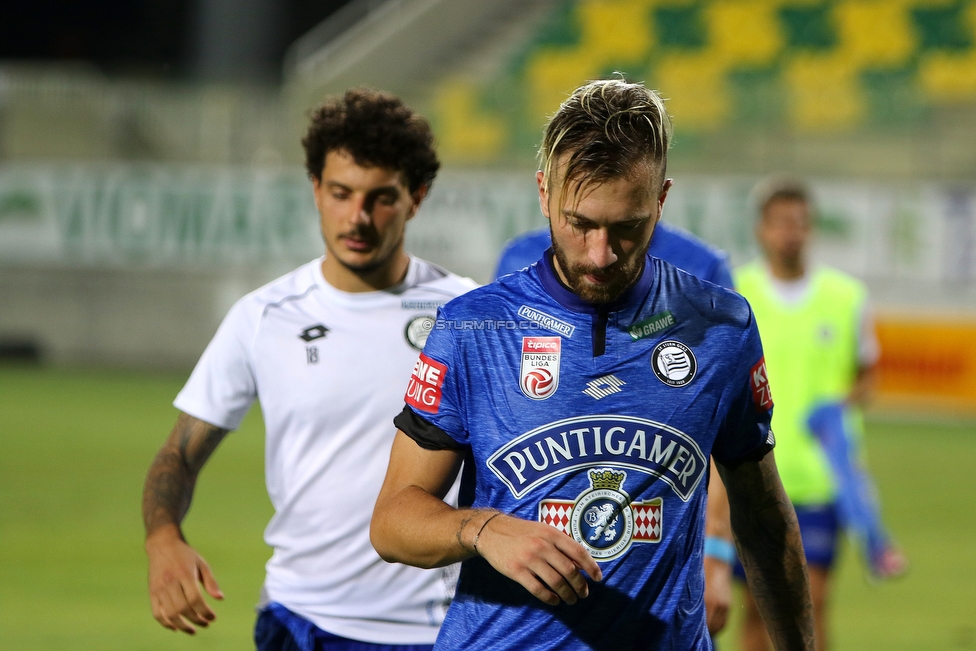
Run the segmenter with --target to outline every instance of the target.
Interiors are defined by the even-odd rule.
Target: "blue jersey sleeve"
[[[449,327],[453,322],[440,309],[435,324],[417,361],[408,384],[405,400],[407,407],[424,421],[440,430],[461,445],[469,445],[466,425],[462,408],[462,389],[459,373],[461,369],[456,361],[458,357],[454,331]]]
[[[550,234],[547,228],[528,232],[514,238],[508,242],[500,256],[494,275],[495,280],[505,275],[512,273],[528,266],[538,261],[551,244]]]
[[[726,256],[719,256],[708,277],[704,279],[730,290],[734,290],[734,283]]]
[[[721,463],[732,464],[751,459],[757,459],[773,448],[775,442],[770,425],[773,406],[760,339],[754,316],[750,309],[750,319],[745,334],[738,367],[731,385],[733,398],[714,443],[712,454]]]

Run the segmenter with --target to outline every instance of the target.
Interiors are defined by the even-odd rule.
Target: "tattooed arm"
[[[794,650],[814,651],[813,612],[805,560],[796,515],[780,481],[773,454],[769,452],[759,462],[745,462],[733,467],[718,465],[728,493],[733,531],[737,540],[738,553],[745,570],[748,584],[757,604],[776,651]]]
[[[205,561],[184,539],[180,525],[189,508],[198,473],[228,431],[181,413],[171,434],[156,456],[148,472],[143,493],[142,510],[146,533],[145,547],[149,560],[149,589],[153,614],[159,623],[169,629],[195,634],[194,624],[205,627],[216,617],[204,599],[197,583],[202,583],[208,593],[219,600],[223,597]]]

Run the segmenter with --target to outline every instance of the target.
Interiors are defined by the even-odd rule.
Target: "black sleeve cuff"
[[[768,453],[774,449],[775,445],[775,440],[770,434],[764,443],[759,446],[751,452],[742,457],[738,458],[731,462],[722,462],[725,467],[734,468],[745,462],[757,462],[763,459]]]
[[[421,447],[428,450],[462,450],[467,448],[441,429],[418,415],[408,406],[404,406],[403,411],[394,418],[394,424]]]

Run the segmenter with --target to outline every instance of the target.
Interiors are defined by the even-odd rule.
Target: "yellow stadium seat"
[[[784,46],[777,15],[778,4],[767,0],[723,0],[710,3],[705,10],[709,39],[709,50],[727,66],[755,66],[771,64]]]
[[[651,46],[652,32],[649,26],[649,14],[651,3],[647,0],[584,0],[578,4],[577,17],[581,28],[583,49],[597,58],[596,64],[601,67],[607,64],[643,58]]]
[[[669,113],[674,114],[676,128],[689,130],[714,129],[724,122],[729,112],[729,94],[726,86],[724,66],[716,58],[698,54],[670,54],[662,57],[654,62],[653,80],[665,98],[670,98],[667,105]]]
[[[584,50],[562,50],[546,49],[538,52],[530,58],[525,72],[524,81],[530,113],[541,121],[546,116],[554,112],[570,92],[586,81],[599,75],[601,71],[599,63],[592,54]]]
[[[855,126],[863,120],[866,106],[864,96],[858,80],[859,70],[851,60],[834,52],[826,55],[812,54],[797,54],[785,66],[783,80],[787,95],[787,110],[791,124],[801,131],[837,131]]]
[[[919,63],[918,80],[921,87],[928,97],[937,102],[956,102],[976,100],[976,50],[970,50],[962,54],[943,52],[933,52],[925,55]]]
[[[436,119],[438,130],[439,147],[445,156],[457,160],[489,160],[501,154],[506,142],[507,127],[501,119],[481,113],[477,107],[477,85],[465,80],[451,79],[441,85],[434,97]]]
[[[906,64],[917,48],[916,38],[909,13],[907,0],[850,0],[838,4],[834,11],[839,38],[838,49],[841,57],[860,67],[900,66]]]

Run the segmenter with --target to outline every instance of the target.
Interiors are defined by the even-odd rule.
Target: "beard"
[[[642,273],[647,247],[628,262],[621,263],[620,261],[603,269],[582,263],[578,264],[571,264],[563,251],[556,242],[555,238],[552,238],[553,253],[570,289],[587,303],[601,305],[612,303],[634,284]],[[610,281],[599,284],[593,284],[584,277],[591,274]]]

